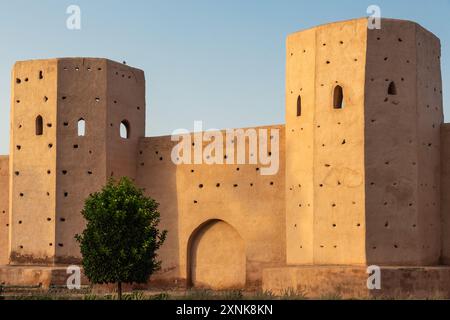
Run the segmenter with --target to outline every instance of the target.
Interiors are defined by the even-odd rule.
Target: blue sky
[[[9,154],[10,70],[16,60],[71,56],[103,57],[128,63],[145,71],[147,83],[147,136],[169,134],[176,128],[193,129],[193,120],[203,120],[205,128],[222,128],[284,123],[284,95],[285,39],[288,34],[298,30],[329,22],[365,16],[367,7],[372,4],[380,5],[383,16],[416,21],[439,37],[442,44],[442,65],[445,114],[446,120],[450,120],[450,27],[450,0],[417,1],[409,0],[371,1],[357,0],[272,1],[258,0],[191,0],[165,1],[137,0],[122,1],[116,0],[42,0],[36,1],[0,0],[0,38],[2,42],[0,57],[0,154]],[[72,4],[80,5],[82,12],[82,29],[77,32],[66,29],[66,8]]]

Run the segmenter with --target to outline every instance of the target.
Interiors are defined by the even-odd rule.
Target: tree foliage
[[[161,231],[157,228],[160,221],[160,215],[158,211],[158,203],[152,199],[145,196],[142,190],[137,188],[129,178],[123,178],[117,182],[111,179],[101,191],[93,194],[86,199],[82,214],[87,223],[84,231],[75,237],[80,246],[84,273],[93,284],[117,283],[119,287],[119,295],[121,295],[121,283],[146,283],[153,272],[159,270],[161,262],[157,258],[157,251],[164,242],[167,231]]]

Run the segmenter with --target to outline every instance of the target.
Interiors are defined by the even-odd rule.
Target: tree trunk
[[[118,282],[118,299],[121,300],[122,300],[122,283],[120,282]]]

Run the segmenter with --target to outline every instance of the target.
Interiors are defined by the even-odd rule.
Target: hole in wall
[[[35,133],[37,136],[42,135],[43,135],[43,120],[42,116],[38,115],[35,120]]]
[[[128,121],[129,120],[122,120],[120,124],[120,137],[124,139],[129,139],[130,137],[130,125]]]
[[[46,96],[45,95],[43,99],[45,103],[46,102],[48,101],[48,97]]]
[[[296,109],[297,113],[296,112],[297,116],[297,117],[301,116],[302,106],[301,97],[302,96],[298,95],[297,102],[297,111]]]
[[[394,81],[391,81],[388,87],[388,95],[397,95],[397,91],[396,86]]]
[[[48,147],[50,150],[53,146],[53,144],[51,143],[50,144],[49,142]]]
[[[19,84],[21,83],[21,79],[20,78],[16,78],[16,83]]]
[[[74,150],[75,149],[78,149],[80,147],[78,146],[80,145],[77,144],[73,145]]]
[[[80,118],[77,123],[77,130],[78,136],[85,136],[86,130],[86,123],[84,119],[82,118]]]
[[[44,71],[40,70],[38,75],[38,79],[43,79],[43,72]]]
[[[343,102],[344,102],[343,88],[341,86],[337,85],[334,89],[333,94],[333,108],[336,109],[342,109],[344,106]]]

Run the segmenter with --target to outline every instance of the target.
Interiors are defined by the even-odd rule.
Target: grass
[[[339,290],[334,291],[315,298],[308,297],[305,290],[288,288],[279,294],[269,291],[249,291],[235,290],[217,291],[202,289],[179,290],[158,292],[153,291],[139,290],[123,293],[123,300],[133,300],[137,301],[144,300],[306,300],[310,299],[327,300],[342,300],[344,299]],[[89,289],[77,291],[63,290],[43,290],[23,291],[0,295],[0,299],[11,300],[118,300],[117,294],[102,294],[96,293]],[[378,296],[372,296],[358,299],[381,300],[396,300],[400,298]],[[444,298],[436,296],[427,298],[427,300],[440,300]]]

